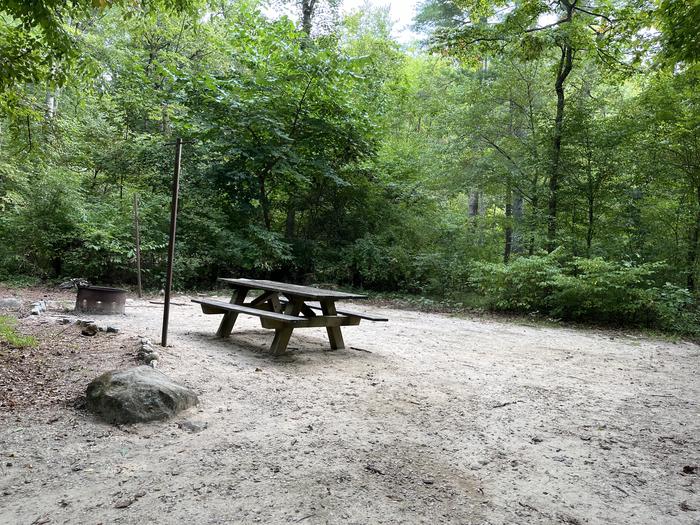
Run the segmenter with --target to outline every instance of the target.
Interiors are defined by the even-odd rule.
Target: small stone
[[[684,501],[679,504],[680,509],[685,512],[694,512],[698,509],[690,505],[687,501]]]
[[[33,315],[40,315],[47,310],[47,304],[45,301],[41,300],[41,301],[36,302],[31,305],[32,306],[30,314]]]
[[[191,433],[198,433],[202,431],[208,427],[208,422],[197,422],[185,420],[177,423],[177,425],[180,429],[185,430]]]
[[[70,324],[70,319],[66,318],[62,318],[58,320],[58,324],[65,325]]]
[[[158,360],[159,359],[159,355],[157,353],[153,352],[148,352],[150,353],[146,353],[143,357],[143,359],[146,363],[150,363],[152,361]]]
[[[82,335],[87,336],[94,336],[98,332],[98,328],[97,325],[93,324],[86,324],[81,332]]]
[[[119,333],[119,328],[112,326],[107,326],[106,328],[106,332],[109,333]]]

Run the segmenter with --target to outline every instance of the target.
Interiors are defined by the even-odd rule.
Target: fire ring
[[[95,286],[88,286],[78,288],[75,311],[94,314],[125,314],[126,290],[114,288]]]

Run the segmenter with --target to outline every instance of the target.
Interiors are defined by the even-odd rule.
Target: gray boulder
[[[142,422],[167,419],[181,411],[196,405],[198,401],[196,394],[190,389],[174,382],[163,373],[148,366],[140,366],[120,371],[113,371],[103,374],[95,379],[88,385],[86,395],[86,407],[106,421],[115,424]]]
[[[8,298],[0,298],[0,308],[5,309],[16,310],[22,307],[22,302],[15,298],[12,297]]]

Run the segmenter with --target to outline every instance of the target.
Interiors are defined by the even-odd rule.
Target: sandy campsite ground
[[[22,330],[47,336],[38,351],[26,353],[26,366],[0,358],[0,379],[5,378],[4,404],[0,402],[0,524],[81,523],[266,523],[443,523],[700,524],[699,346],[600,331],[543,327],[358,305],[352,307],[387,315],[392,321],[343,329],[348,349],[329,353],[324,329],[295,330],[289,357],[274,359],[267,352],[273,333],[260,329],[257,318],[241,317],[229,341],[213,338],[220,316],[205,316],[184,297],[172,309],[170,347],[161,351],[160,370],[198,391],[201,406],[172,421],[119,427],[107,426],[69,402],[98,374],[111,368],[133,366],[139,334],[159,340],[162,307],[143,301],[129,301],[126,316],[97,318],[99,325],[118,325],[120,333],[85,338],[75,325],[59,325],[60,307],[22,321]],[[6,390],[11,378],[29,381],[38,373],[36,399],[27,398],[27,385]],[[49,293],[50,297],[70,303],[70,294]]]

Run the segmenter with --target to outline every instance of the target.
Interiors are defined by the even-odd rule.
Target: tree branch
[[[602,18],[609,22],[609,23],[613,23],[617,21],[615,20],[614,20],[605,15],[591,11],[588,10],[583,8],[576,5],[575,6],[574,4],[573,9],[590,15],[598,18]]]

